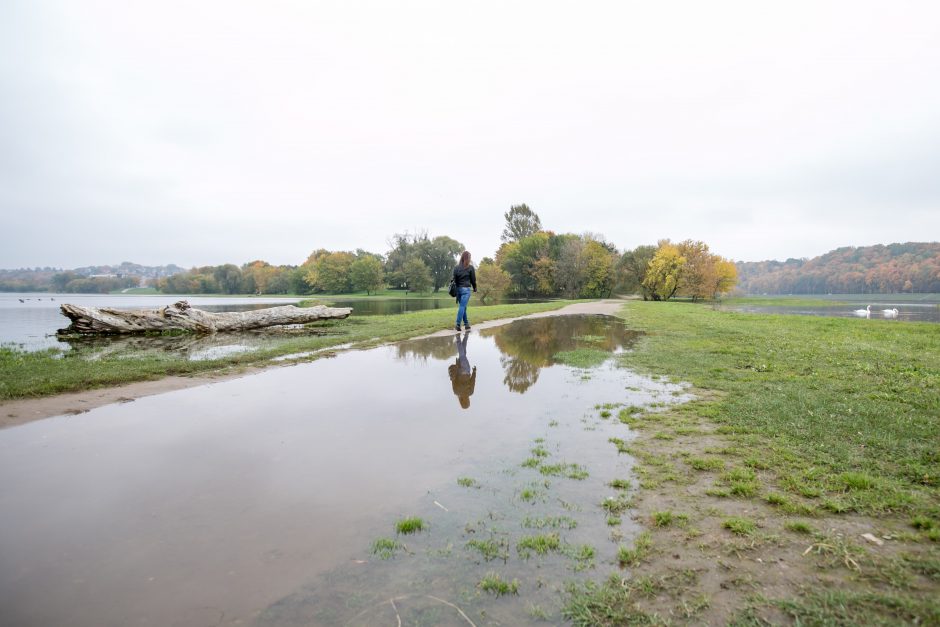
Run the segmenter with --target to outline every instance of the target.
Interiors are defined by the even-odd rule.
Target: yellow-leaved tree
[[[667,240],[663,240],[659,244],[658,249],[649,263],[643,284],[649,291],[653,300],[667,300],[675,295],[680,286],[684,269],[687,263],[686,258],[680,253],[679,248]]]

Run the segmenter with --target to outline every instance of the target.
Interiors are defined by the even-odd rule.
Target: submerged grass
[[[0,347],[0,400],[41,396],[178,375],[189,375],[248,366],[263,365],[274,357],[325,349],[342,344],[351,343],[365,347],[427,334],[443,329],[452,329],[454,312],[445,308],[383,316],[352,317],[345,320],[325,321],[309,325],[312,330],[329,331],[329,335],[294,336],[272,339],[269,347],[216,359],[189,361],[185,355],[163,352],[159,353],[136,350],[117,352],[93,360],[88,358],[95,350],[89,349],[62,351],[57,349],[29,352],[9,347]],[[530,303],[473,307],[471,314],[474,323],[557,309],[572,301],[555,301],[548,303]]]

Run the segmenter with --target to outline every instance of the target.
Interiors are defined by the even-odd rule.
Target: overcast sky
[[[819,255],[838,246],[940,240],[940,1],[627,2],[274,1],[87,1],[5,0],[0,3],[0,207],[3,229],[0,268],[131,262],[188,266],[261,260],[300,264],[314,248],[385,250],[391,233],[422,230],[459,239],[479,258],[495,253],[508,207],[525,201],[554,232],[597,232],[622,249],[666,239],[702,239],[717,253],[740,261]]]

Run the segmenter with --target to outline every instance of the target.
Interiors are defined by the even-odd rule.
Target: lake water
[[[478,625],[523,625],[537,622],[526,609],[537,604],[557,623],[566,580],[605,577],[615,566],[618,543],[629,544],[638,529],[626,514],[620,524],[609,528],[601,501],[619,493],[607,485],[613,478],[630,478],[632,460],[607,441],[610,436],[629,439],[629,429],[615,419],[620,406],[656,407],[689,399],[683,387],[605,364],[586,370],[558,364],[555,355],[578,347],[626,351],[636,337],[614,318],[582,316],[519,321],[499,328],[341,354],[332,358],[37,422],[0,431],[0,511],[0,606],[5,624],[25,626],[224,625],[396,625],[396,612],[404,624],[467,625],[455,606]],[[516,546],[524,535],[555,534],[560,550],[546,555],[527,555]],[[489,572],[519,583],[519,596],[495,598],[476,585]],[[415,535],[396,535],[396,520],[419,515],[429,527]],[[473,540],[491,540],[498,550],[491,562],[473,546]],[[371,550],[378,538],[387,538],[393,546],[387,560]],[[605,419],[598,404],[613,403]]]
[[[924,299],[906,299],[902,297],[887,297],[856,295],[850,295],[841,297],[834,296],[833,299],[845,300],[851,304],[834,304],[823,298],[818,299],[818,304],[805,304],[797,306],[783,305],[726,305],[721,309],[749,313],[760,313],[819,316],[891,321],[896,322],[940,322],[940,300]],[[860,312],[870,305],[870,313],[866,315]],[[897,314],[884,311],[898,309]],[[808,297],[797,297],[803,299]]]

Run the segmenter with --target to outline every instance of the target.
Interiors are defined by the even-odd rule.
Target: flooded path
[[[635,531],[628,519],[611,526],[599,502],[607,495],[621,496],[607,483],[630,475],[631,460],[607,441],[609,437],[629,438],[627,428],[616,420],[618,410],[684,401],[681,387],[639,376],[603,361],[603,353],[627,349],[635,337],[616,319],[597,316],[567,316],[526,320],[466,335],[429,338],[264,372],[253,376],[102,407],[80,416],[52,418],[0,431],[0,512],[0,602],[6,623],[21,625],[291,625],[396,624],[396,611],[406,623],[439,624],[523,624],[545,613],[557,622],[560,592],[568,579],[607,573],[614,562],[619,536],[627,543]],[[495,597],[477,586],[488,572],[518,583],[518,595]],[[422,518],[426,530],[414,535],[396,535],[395,522],[410,515]],[[543,556],[519,547],[526,537],[545,536],[556,546]],[[372,548],[382,537],[392,543],[386,560]]]

